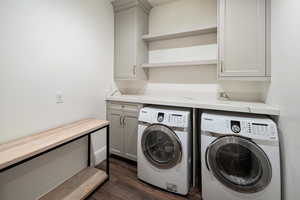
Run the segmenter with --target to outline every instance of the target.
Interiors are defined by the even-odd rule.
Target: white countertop
[[[133,103],[150,104],[159,105],[174,106],[195,108],[204,109],[226,111],[239,112],[259,114],[274,115],[280,115],[280,111],[279,108],[267,104],[261,103],[250,102],[234,101],[221,101],[213,98],[189,97],[172,97],[160,96],[138,95],[114,95],[106,98],[106,100],[111,101],[117,101]]]

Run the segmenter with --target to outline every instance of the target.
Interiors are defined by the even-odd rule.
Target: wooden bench
[[[88,137],[88,152],[87,159],[88,167],[69,179],[59,186],[39,199],[44,200],[52,199],[59,200],[77,200],[85,199],[103,183],[109,179],[109,151],[107,150],[106,168],[106,172],[102,171],[102,170],[91,167],[91,134],[92,134],[106,127],[107,149],[109,148],[109,122],[104,120],[90,119],[84,119],[79,121],[52,129],[16,140],[6,143],[0,145],[0,173],[33,159],[46,153],[84,137]]]

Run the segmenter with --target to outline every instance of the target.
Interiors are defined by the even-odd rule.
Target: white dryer
[[[191,167],[191,130],[190,111],[181,109],[175,110],[155,108],[146,107],[141,109],[139,117],[138,136],[138,155],[137,159],[138,169],[138,178],[153,185],[172,192],[184,195],[188,193],[190,185]]]
[[[201,167],[202,177],[202,196],[204,200],[281,200],[281,180],[280,153],[278,136],[276,124],[270,119],[266,117],[241,114],[203,113],[201,119],[201,157],[202,163]]]

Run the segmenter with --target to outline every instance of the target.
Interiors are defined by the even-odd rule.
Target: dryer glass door
[[[215,177],[223,184],[229,188],[238,192],[245,193],[253,193],[258,192],[264,189],[270,183],[272,176],[272,170],[271,165],[267,156],[262,149],[253,142],[247,139],[241,137],[235,136],[226,136],[220,138],[216,140],[208,147],[206,155],[207,162],[208,166]]]
[[[168,127],[164,125],[158,124],[154,124],[146,128],[143,134],[142,139],[142,150],[144,155],[149,162],[154,166],[161,169],[168,169],[173,167],[181,161],[182,153],[181,143],[176,135],[173,130]]]

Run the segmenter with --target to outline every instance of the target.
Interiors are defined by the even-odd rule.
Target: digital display
[[[269,125],[265,124],[253,123],[252,124],[252,125],[259,126],[263,126],[267,127]]]
[[[182,115],[176,114],[172,114],[172,116],[182,117]]]

